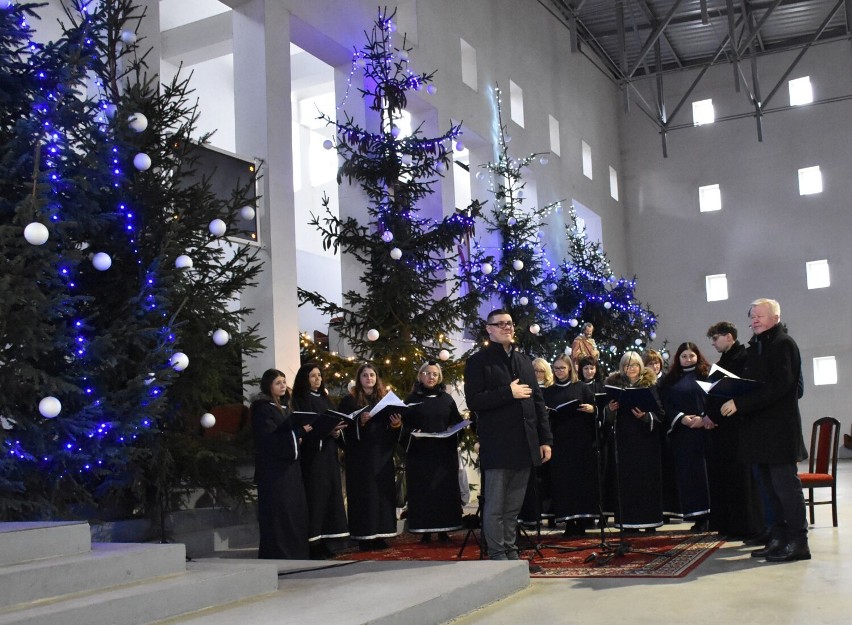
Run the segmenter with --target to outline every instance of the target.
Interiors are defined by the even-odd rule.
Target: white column
[[[259,323],[259,333],[264,337],[266,351],[247,363],[249,375],[258,376],[267,368],[275,367],[285,372],[291,382],[299,365],[299,356],[293,183],[292,178],[292,140],[290,90],[290,31],[289,14],[281,2],[270,0],[249,0],[233,10],[233,31],[236,153],[263,158],[261,202],[258,216],[264,266],[258,286],[245,292],[242,299],[244,305],[256,309],[253,317],[247,320],[248,324]]]

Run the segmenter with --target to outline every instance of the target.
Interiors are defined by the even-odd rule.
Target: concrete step
[[[250,524],[232,525],[221,527],[215,527],[177,534],[173,538],[186,546],[187,554],[192,558],[208,557],[217,553],[231,549],[241,549],[251,547],[257,548],[259,541],[259,530],[256,522]]]
[[[89,592],[104,588],[145,580],[149,578],[183,573],[186,569],[185,550],[183,545],[137,544],[104,544],[94,543],[90,552],[53,558],[46,558],[0,568],[0,610],[12,606],[74,593]]]
[[[208,608],[276,591],[278,584],[277,569],[274,562],[229,562],[225,563],[215,562],[189,562],[184,573],[169,575],[99,591],[62,596],[55,599],[11,608],[0,612],[0,625],[143,625]]]
[[[91,545],[90,529],[87,522],[11,522],[9,523],[0,523],[0,566],[15,564],[44,558],[89,552]]]

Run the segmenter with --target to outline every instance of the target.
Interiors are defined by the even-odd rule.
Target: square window
[[[619,201],[618,179],[616,170],[610,166],[609,169],[610,191],[611,196],[614,200]]]
[[[591,147],[584,141],[582,141],[582,159],[583,175],[590,179],[593,179],[592,170],[592,156]]]
[[[463,39],[460,39],[461,51],[461,61],[462,79],[464,83],[475,91],[477,91],[477,77],[476,50]]]
[[[705,277],[706,296],[707,302],[716,301],[728,300],[728,290],[726,274],[717,274],[715,275],[709,275]]]
[[[706,100],[697,101],[692,103],[694,125],[699,126],[697,125],[712,124],[715,120],[714,107],[711,99]]]
[[[819,165],[814,167],[803,168],[798,170],[799,186],[800,195],[805,195],[821,193],[823,189],[823,185],[821,173]]]
[[[790,105],[793,106],[808,104],[813,102],[813,91],[809,76],[806,76],[801,78],[790,80],[788,84],[790,99]]]
[[[813,289],[826,288],[830,286],[830,278],[828,260],[819,260],[806,263],[807,283],[808,289]]]
[[[510,80],[510,92],[511,118],[515,123],[522,127],[524,127],[523,91],[517,84]]]
[[[700,212],[720,211],[722,207],[720,187],[718,184],[713,184],[699,187],[699,204]]]
[[[826,385],[837,384],[838,379],[837,372],[836,360],[834,356],[828,356],[826,357],[817,357],[813,358],[814,380],[814,385]]]
[[[560,132],[559,121],[551,115],[549,115],[549,125],[550,145],[550,149],[552,153],[558,156],[561,155]]]

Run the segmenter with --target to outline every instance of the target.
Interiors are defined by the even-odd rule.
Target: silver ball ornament
[[[255,210],[251,205],[247,205],[242,207],[239,211],[240,218],[244,220],[249,221],[254,219],[256,214]]]
[[[391,259],[398,260],[402,257],[402,251],[398,248],[393,248],[390,252]]]
[[[493,270],[493,266],[489,263],[486,262],[481,264],[481,270],[484,275],[489,275]]]
[[[24,232],[24,238],[29,244],[37,246],[42,245],[49,239],[49,232],[46,226],[38,222],[32,222],[25,227]]]
[[[522,260],[518,259],[513,261],[512,266],[514,270],[519,271],[523,269],[524,268],[524,264]]]
[[[204,413],[200,419],[200,424],[203,428],[208,429],[214,426],[216,422],[215,416],[211,413]]]
[[[51,396],[47,396],[40,400],[38,406],[38,410],[43,417],[50,419],[54,418],[60,414],[62,408],[61,403],[56,397]]]
[[[188,367],[189,363],[189,358],[185,353],[181,352],[175,352],[170,358],[169,363],[172,368],[177,371],[183,371]]]
[[[229,342],[230,338],[230,334],[226,330],[222,329],[218,329],[213,332],[212,336],[212,340],[216,346],[224,346]]]
[[[222,219],[217,218],[211,221],[208,227],[211,234],[216,237],[221,237],[226,233],[227,227],[225,223]]]
[[[393,232],[389,231],[384,231],[381,236],[382,240],[387,243],[391,242],[394,238]]]
[[[530,333],[534,335],[538,335],[539,334],[541,329],[539,325],[539,324],[534,323],[530,325],[529,329]]]
[[[438,358],[442,361],[444,361],[448,360],[450,356],[450,352],[445,349],[441,349],[438,354]]]
[[[380,336],[380,332],[376,329],[370,329],[367,333],[367,339],[370,341],[376,341]]]
[[[92,256],[92,263],[95,268],[99,271],[104,271],[108,270],[111,266],[112,262],[111,257],[107,254],[103,252],[98,252]]]
[[[192,258],[187,255],[179,255],[175,260],[175,267],[178,269],[189,269],[193,267],[193,262]]]
[[[136,169],[140,171],[147,171],[151,167],[152,163],[151,157],[144,153],[139,153],[134,156],[133,164]]]
[[[148,125],[148,119],[144,114],[140,113],[133,113],[129,118],[129,127],[136,132],[140,133],[147,129]]]

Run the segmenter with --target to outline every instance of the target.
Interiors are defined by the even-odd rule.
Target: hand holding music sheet
[[[403,416],[411,408],[420,403],[407,404],[398,398],[393,391],[390,391],[370,410],[371,420],[389,421],[391,415],[396,414]]]
[[[361,408],[350,415],[342,413],[329,409],[322,413],[299,411],[295,411],[291,414],[299,426],[310,425],[312,429],[310,432],[306,432],[306,435],[322,438],[329,435],[336,427],[342,423],[351,423],[354,419],[365,408]]]
[[[711,382],[695,381],[704,391],[707,395],[729,399],[742,395],[758,388],[763,383],[755,380],[741,378],[719,366],[715,364],[711,367],[709,375]]]
[[[411,437],[422,438],[447,438],[466,428],[472,421],[465,419],[444,431],[436,433],[432,433],[417,431],[411,433]]]
[[[558,413],[562,416],[567,416],[572,414],[578,408],[579,404],[579,399],[572,399],[571,401],[565,402],[554,407],[548,407],[547,410],[553,413]]]
[[[622,387],[607,385],[605,387],[608,399],[619,403],[619,408],[624,408],[628,409],[637,408],[645,412],[659,412],[659,405],[651,387]]]

